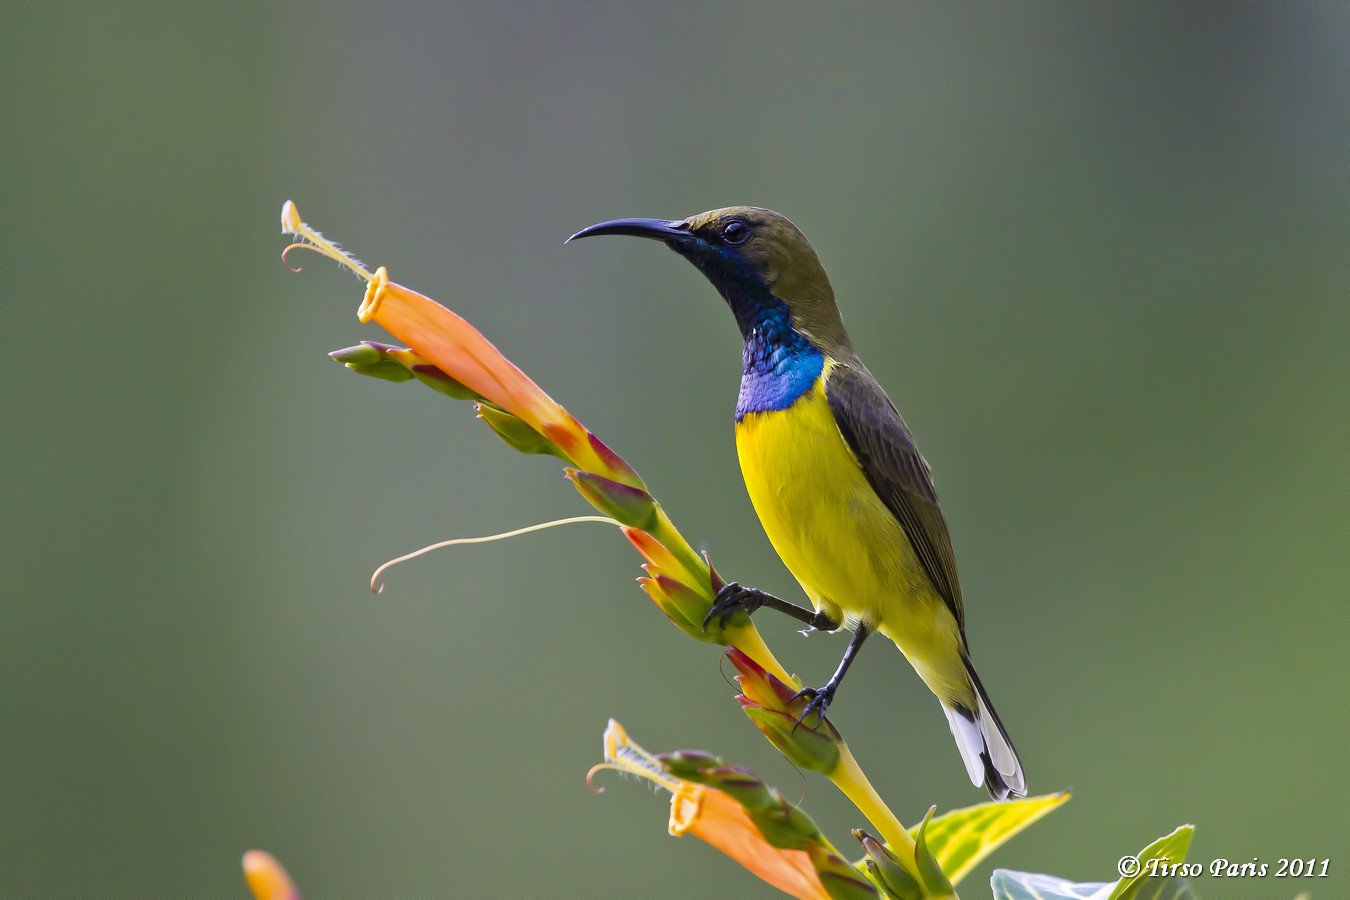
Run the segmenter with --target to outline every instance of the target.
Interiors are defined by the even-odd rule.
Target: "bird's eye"
[[[726,244],[733,246],[738,246],[745,243],[749,239],[751,231],[749,227],[744,221],[734,220],[724,226],[721,233],[721,237]]]

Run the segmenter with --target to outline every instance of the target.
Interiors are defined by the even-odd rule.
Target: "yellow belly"
[[[817,608],[838,621],[857,620],[887,635],[898,645],[931,688],[942,696],[966,681],[959,655],[960,637],[955,620],[930,583],[901,526],[873,490],[840,433],[825,398],[821,380],[787,410],[746,414],[735,428],[741,469],[752,503],[775,550]]]

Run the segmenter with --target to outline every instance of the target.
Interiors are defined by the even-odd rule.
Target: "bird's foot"
[[[705,632],[714,621],[721,627],[726,627],[733,616],[743,611],[749,615],[763,606],[769,595],[757,589],[743,586],[735,582],[728,582],[718,591],[713,604],[701,626]]]
[[[713,605],[703,622],[704,631],[715,621],[723,628],[729,626],[732,616],[743,611],[748,615],[763,607],[777,610],[817,630],[832,631],[839,629],[839,624],[824,613],[800,607],[758,589],[743,586],[735,582],[725,584],[718,592]]]
[[[817,731],[825,721],[827,710],[834,697],[837,687],[835,683],[828,683],[823,687],[819,689],[807,687],[800,690],[790,698],[789,703],[794,702],[799,699],[807,699],[804,710],[793,726],[793,730],[802,725],[815,713],[815,722],[806,726],[812,731]]]

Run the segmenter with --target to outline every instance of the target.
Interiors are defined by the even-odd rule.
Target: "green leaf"
[[[1180,875],[1160,875],[1161,866],[1183,864],[1195,827],[1184,825],[1135,854],[1121,858],[1122,867],[1129,861],[1138,863],[1135,873],[1116,882],[1077,883],[1047,875],[999,869],[992,874],[991,884],[994,900],[1198,900],[1194,888]]]
[[[1168,835],[1155,841],[1135,855],[1140,864],[1138,872],[1129,877],[1122,877],[1108,895],[1107,900],[1163,900],[1167,898],[1195,897],[1195,893],[1182,876],[1150,874],[1160,871],[1160,867],[1183,863],[1194,832],[1194,825],[1183,825]]]
[[[917,827],[915,835],[916,845],[915,856],[917,868],[924,885],[926,895],[936,897],[955,896],[953,884],[937,860],[927,841],[927,831],[936,807],[931,805],[924,819]]]
[[[991,802],[947,812],[930,820],[925,833],[927,846],[953,886],[956,885],[993,851],[1012,837],[1067,801],[1071,795],[1065,791],[1056,794],[999,802]],[[909,830],[917,837],[919,825]]]

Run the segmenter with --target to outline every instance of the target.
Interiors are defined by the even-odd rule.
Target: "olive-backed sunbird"
[[[580,231],[568,240],[599,235],[627,235],[660,240],[703,272],[732,310],[744,342],[735,434],[740,465],[750,498],[770,541],[812,603],[814,612],[752,588],[729,583],[719,591],[709,621],[768,606],[816,628],[832,631],[848,622],[855,630],[836,672],[822,688],[805,688],[808,710],[822,718],[861,645],[875,630],[893,640],[941,703],[971,779],[999,800],[1027,794],[1020,761],[970,661],[953,549],[927,464],[893,403],[856,355],[835,302],[832,287],[814,249],[794,223],[776,212],[756,207],[730,207],[675,220],[629,218],[603,222]]]

